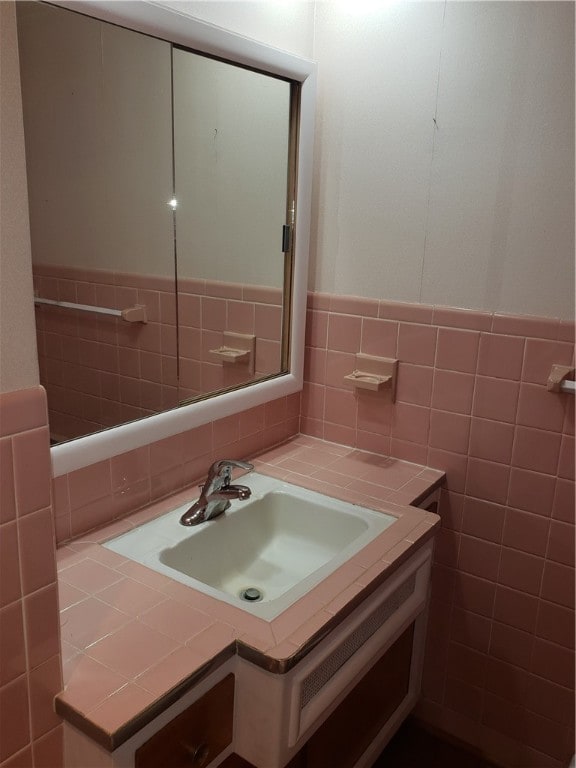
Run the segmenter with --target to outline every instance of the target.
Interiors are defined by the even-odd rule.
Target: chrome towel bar
[[[47,305],[56,307],[112,316],[118,317],[127,322],[136,322],[147,323],[146,309],[146,305],[135,305],[122,310],[118,310],[114,309],[54,300],[42,298],[35,298],[34,300],[36,305]]]

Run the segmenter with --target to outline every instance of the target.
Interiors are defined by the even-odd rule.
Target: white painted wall
[[[319,75],[319,114],[316,147],[315,190],[316,233],[309,287],[318,291],[518,313],[574,317],[574,4],[563,2],[486,2],[326,3],[317,3],[315,49]]]
[[[18,57],[14,4],[10,2],[0,2],[0,90],[2,101],[0,112],[0,393],[36,386],[39,380],[34,313],[23,130]]]
[[[411,301],[419,300],[428,193],[427,182],[432,154],[435,93],[442,28],[443,6],[438,3],[413,3],[388,6],[376,11],[350,13],[341,5],[319,3],[316,21],[316,53],[319,77],[318,127],[315,149],[315,218],[317,222],[316,249],[312,256],[311,288],[320,291]]]

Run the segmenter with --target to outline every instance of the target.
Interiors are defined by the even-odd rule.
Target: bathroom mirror
[[[47,391],[51,437],[55,443],[71,439],[285,371],[282,326],[290,285],[284,290],[285,259],[292,257],[281,236],[293,195],[290,180],[290,125],[293,85],[287,80],[201,55],[159,39],[52,5],[25,0],[17,7],[33,265],[35,283],[40,379]],[[119,320],[109,310],[124,313]]]
[[[119,269],[115,261],[105,267],[115,276],[93,287],[89,281],[103,266],[89,263],[81,267],[74,296],[79,304],[108,306],[113,293],[127,299],[125,309],[142,304],[154,293],[146,323],[113,320],[121,328],[129,354],[117,364],[129,372],[137,364],[152,378],[137,380],[138,398],[166,411],[51,448],[55,476],[301,389],[310,199],[311,156],[315,70],[313,64],[157,5],[141,2],[82,2],[52,3],[81,13],[86,26],[95,19],[106,22],[109,59],[119,60],[123,79],[136,75],[137,85],[102,107],[120,113],[125,122],[113,131],[95,131],[93,141],[104,145],[106,162],[96,161],[96,152],[75,152],[83,173],[76,176],[77,189],[88,187],[88,202],[70,191],[55,201],[67,217],[67,249],[74,252],[78,206],[88,206],[93,220],[92,238],[83,249],[89,256],[98,236],[104,238],[106,254],[133,252],[132,264]],[[59,341],[60,356],[97,354],[108,386],[114,385],[103,348],[110,345],[104,320],[88,313],[81,351]],[[158,155],[138,156],[127,130],[129,111],[159,108],[167,92],[171,102],[170,120],[152,128],[149,120],[140,119],[141,140],[159,145]],[[168,89],[160,84],[158,70],[139,78],[131,52],[146,40],[162,70],[174,70]],[[106,168],[133,165],[137,180],[119,182],[123,203],[101,192],[111,182],[104,178]],[[97,98],[91,98],[62,129],[72,145],[78,122],[101,124]],[[233,214],[227,226],[209,232],[207,224],[220,206]],[[248,106],[245,127],[237,117],[237,133],[232,138],[223,111],[234,117],[241,106]],[[174,408],[179,403],[206,397],[200,369],[205,364],[212,397]],[[127,244],[127,228],[134,220],[140,231],[139,245]],[[48,267],[41,279],[52,288],[64,279]],[[197,345],[199,332],[207,334],[200,340],[201,360],[189,354],[192,342]],[[167,173],[157,158],[168,153],[174,163]],[[237,102],[225,105],[216,90],[221,87]],[[256,126],[262,131],[254,149],[248,141]],[[247,172],[260,160],[256,181],[249,181]],[[247,191],[251,185],[261,194],[250,203]],[[274,233],[275,246],[265,245],[265,231]],[[152,209],[161,209],[157,224],[150,225]],[[207,95],[198,88],[202,79],[211,82]],[[203,139],[200,149],[190,141],[194,132]],[[275,106],[268,114],[257,113],[258,105]],[[190,120],[191,102],[202,106]],[[127,32],[138,41],[126,44],[122,35]],[[61,106],[53,96],[48,106],[56,111]],[[268,252],[267,261],[257,260],[258,250]],[[39,144],[51,138],[39,128]],[[171,255],[157,260],[154,255],[161,249]],[[144,343],[134,344],[135,326]],[[125,408],[128,419],[142,415]],[[165,349],[170,360],[158,359]],[[54,220],[47,215],[46,232]],[[134,199],[142,201],[135,214]],[[136,281],[126,285],[126,274]]]

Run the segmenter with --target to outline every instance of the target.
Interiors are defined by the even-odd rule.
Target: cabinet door
[[[142,745],[135,753],[135,768],[197,768],[207,765],[232,742],[233,728],[234,676],[230,674]]]
[[[248,762],[236,754],[235,753],[231,755],[220,764],[220,768],[256,768],[253,764]],[[290,762],[285,768],[306,768],[306,760],[305,753],[301,750]]]
[[[409,687],[414,627],[413,623],[374,665],[320,728],[313,735],[302,750],[306,756],[305,768],[352,768],[408,693]]]
[[[219,764],[221,768],[257,768],[246,760],[235,753]],[[306,756],[301,749],[296,756],[291,759],[286,768],[306,768]],[[335,765],[333,768],[337,768]]]
[[[242,758],[235,753],[226,758],[220,765],[220,768],[255,768],[252,763],[250,763]]]

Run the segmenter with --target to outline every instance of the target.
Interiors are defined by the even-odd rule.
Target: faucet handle
[[[226,485],[230,484],[232,468],[236,468],[250,470],[254,470],[254,465],[248,462],[236,460],[225,459],[214,462],[209,471],[209,477],[220,477],[224,480],[224,484]]]
[[[213,464],[213,468],[217,472],[227,468],[238,468],[248,470],[254,470],[254,465],[248,462],[237,460],[232,460],[224,459],[218,461]]]

